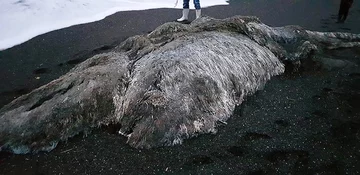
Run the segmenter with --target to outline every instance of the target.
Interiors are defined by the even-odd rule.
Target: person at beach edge
[[[341,0],[338,16],[338,21],[339,23],[343,23],[346,19],[348,15],[349,10],[351,7],[353,3],[353,0]]]
[[[176,20],[179,22],[187,21],[188,20],[189,8],[189,4],[190,0],[183,0],[183,6],[182,17]],[[196,10],[196,19],[200,17],[201,17],[201,13],[200,0],[192,0],[194,1],[194,5]]]

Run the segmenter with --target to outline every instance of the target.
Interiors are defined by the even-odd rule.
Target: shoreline
[[[118,12],[99,21],[85,24],[81,24],[43,34],[36,37],[24,43],[9,49],[0,52],[0,68],[0,82],[8,82],[5,84],[0,84],[0,107],[10,102],[15,98],[28,92],[55,79],[69,71],[75,65],[96,54],[107,50],[131,36],[148,33],[160,25],[166,22],[173,21],[179,17],[181,13],[181,9],[163,9],[165,8],[136,11],[130,11]],[[337,12],[337,8],[336,3],[332,3],[331,6],[320,8],[323,5],[319,2],[310,8],[320,12],[299,13],[298,7],[304,6],[308,0],[299,1],[298,4],[290,2],[283,2],[279,4],[273,4],[268,1],[264,2],[256,0],[251,3],[239,2],[234,2],[230,1],[230,5],[213,6],[203,9],[203,14],[216,18],[224,18],[236,15],[257,16],[266,24],[272,26],[292,25],[296,24],[310,30],[325,31],[338,31],[356,33],[360,33],[360,25],[355,25],[360,23],[360,3],[355,3],[350,12],[348,21],[344,24],[336,24],[334,16]],[[195,17],[195,13],[192,9],[189,16],[191,21]],[[272,0],[276,2],[281,0]]]
[[[139,0],[127,1],[118,1],[104,0],[100,3],[95,0],[85,1],[87,0],[69,1],[54,0],[51,2],[38,2],[29,0],[27,1],[19,1],[14,3],[6,2],[0,3],[0,13],[3,13],[3,18],[0,18],[0,24],[7,27],[5,28],[0,28],[0,51],[7,49],[25,42],[39,35],[52,31],[69,27],[74,25],[83,24],[94,22],[104,19],[106,17],[121,11],[136,11],[160,8],[167,8],[180,9],[181,4],[175,8],[173,3],[166,0],[160,0],[156,2],[138,1]],[[202,3],[203,7],[218,5],[227,5],[226,0],[211,0]]]

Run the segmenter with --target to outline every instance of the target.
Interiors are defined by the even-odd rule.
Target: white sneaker
[[[188,20],[189,9],[183,9],[182,13],[182,17],[176,20],[179,22],[185,21]]]

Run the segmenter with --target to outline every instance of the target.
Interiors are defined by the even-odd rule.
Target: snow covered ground
[[[68,27],[73,25],[91,22],[103,19],[103,18],[119,11],[140,10],[159,8],[182,8],[182,0],[178,0],[177,6],[175,7],[176,0],[0,0],[0,51],[22,43],[38,35],[58,29]],[[216,5],[224,5],[229,4],[224,0],[205,0],[201,1],[201,7],[206,7]],[[190,7],[193,8],[192,1]]]

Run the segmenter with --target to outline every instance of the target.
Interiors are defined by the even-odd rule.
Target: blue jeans
[[[183,9],[189,9],[189,1],[191,0],[183,0]],[[194,2],[195,9],[201,9],[200,4],[200,0],[193,0]]]

